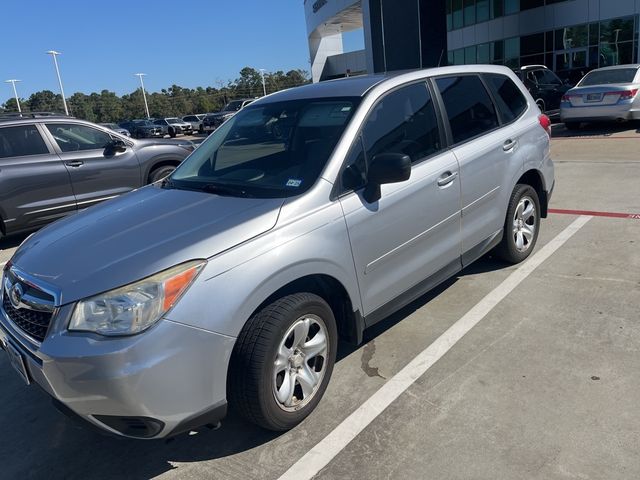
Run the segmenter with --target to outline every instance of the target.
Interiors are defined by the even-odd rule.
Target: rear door
[[[438,77],[434,80],[448,119],[449,134],[453,145],[452,150],[460,165],[462,220],[462,241],[463,263],[474,260],[502,233],[505,206],[502,199],[505,195],[503,177],[511,161],[518,142],[512,138],[512,129],[507,125],[501,125],[495,107],[483,81],[478,74],[458,74]]]
[[[418,82],[395,90],[385,95],[371,110],[363,126],[361,134],[349,153],[341,179],[345,190],[340,199],[347,224],[365,314],[370,322],[375,322],[397,307],[415,298],[425,290],[429,281],[449,276],[460,269],[460,185],[457,160],[451,151],[445,149],[431,94],[425,82]],[[412,157],[411,179],[400,183],[381,185],[381,199],[373,203],[366,202],[362,194],[367,166],[375,156],[382,153],[404,153]]]
[[[46,123],[46,128],[58,151],[59,156],[70,175],[73,189],[79,209],[121,194],[139,187],[143,184],[140,166],[136,155],[132,147],[128,143],[125,151],[107,155],[104,147],[114,138],[105,131],[88,125],[77,123]]]
[[[67,169],[44,139],[36,124],[22,124],[15,126],[0,127],[0,214],[8,232],[36,227],[75,211],[76,203]]]

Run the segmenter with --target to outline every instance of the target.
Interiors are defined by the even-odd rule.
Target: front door
[[[433,102],[425,82],[420,82],[403,87],[386,95],[372,108],[363,127],[361,135],[349,154],[342,177],[349,176],[353,191],[345,193],[340,199],[347,225],[365,316],[384,310],[384,306],[397,297],[403,304],[415,297],[424,281],[446,271],[452,273],[460,269],[460,188],[458,165],[454,155],[443,147]],[[370,204],[363,198],[362,191],[366,169],[376,155],[382,153],[403,153],[412,157],[411,179],[400,183],[381,185],[381,199]]]
[[[87,125],[76,123],[50,123],[45,126],[59,149],[58,155],[69,171],[78,208],[84,208],[103,200],[113,197],[139,187],[143,184],[141,176],[141,169],[136,155],[132,148],[128,146],[125,151],[106,155],[105,147],[112,139],[111,135],[104,131]]]

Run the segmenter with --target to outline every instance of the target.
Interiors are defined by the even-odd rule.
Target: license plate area
[[[593,93],[591,94],[587,94],[586,97],[586,101],[589,102],[597,102],[602,100],[602,94],[598,93]]]
[[[12,366],[27,385],[31,384],[30,383],[29,376],[27,372],[25,361],[23,355],[14,347],[8,342],[3,342],[3,346],[8,355],[10,362]]]

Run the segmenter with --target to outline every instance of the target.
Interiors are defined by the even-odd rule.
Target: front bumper
[[[569,121],[581,122],[596,121],[612,121],[640,119],[640,109],[634,109],[630,102],[611,105],[572,106],[562,103],[560,111],[560,118],[562,122]]]
[[[164,438],[204,424],[214,423],[226,413],[226,384],[227,366],[235,339],[164,319],[145,332],[131,337],[109,338],[91,334],[71,333],[52,325],[50,332],[40,346],[25,338],[0,306],[0,344],[10,344],[23,358],[29,380],[36,383],[65,409],[103,431],[120,436],[136,438]],[[61,307],[55,322],[67,321],[73,307]]]

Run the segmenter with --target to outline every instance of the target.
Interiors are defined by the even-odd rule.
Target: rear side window
[[[48,149],[35,125],[21,125],[17,126],[0,128],[0,158],[45,154],[49,153]]]
[[[496,128],[499,124],[494,106],[480,78],[475,75],[441,77],[436,79],[436,85],[442,97],[450,125],[454,143],[459,143]]]
[[[374,156],[381,153],[403,153],[410,156],[412,162],[418,161],[440,150],[441,146],[437,120],[432,99],[425,83],[418,83],[401,88],[390,93],[374,106],[367,119],[363,129],[363,137],[367,159],[370,163]]]
[[[504,123],[508,123],[514,120],[522,114],[527,109],[527,103],[526,99],[520,90],[511,79],[506,76],[497,74],[488,74],[485,76],[488,85],[496,101],[497,107],[500,113]]]

